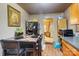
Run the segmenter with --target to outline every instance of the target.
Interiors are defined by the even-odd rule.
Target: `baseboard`
[[[54,44],[51,42],[45,42],[45,44]]]

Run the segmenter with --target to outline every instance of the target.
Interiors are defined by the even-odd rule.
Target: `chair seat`
[[[8,55],[16,55],[18,53],[17,49],[7,49],[7,51],[6,51]],[[20,49],[19,51],[19,55],[25,51],[25,49]]]

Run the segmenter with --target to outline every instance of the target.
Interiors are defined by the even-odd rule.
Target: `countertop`
[[[79,37],[74,37],[76,36],[70,37],[66,37],[60,36],[60,38],[61,38],[71,45],[78,50],[79,50]]]
[[[10,37],[12,38],[2,39],[8,41],[12,41],[23,42],[37,42],[38,38],[35,38],[27,37],[19,39],[15,39],[14,37]],[[2,41],[1,39],[0,41]]]

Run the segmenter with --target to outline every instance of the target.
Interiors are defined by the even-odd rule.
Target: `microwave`
[[[62,36],[67,37],[74,36],[73,31],[72,29],[67,29],[65,30],[60,30]]]

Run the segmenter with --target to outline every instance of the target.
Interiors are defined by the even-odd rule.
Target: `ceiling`
[[[56,13],[63,12],[72,4],[70,3],[18,3],[20,6],[30,14],[42,14],[40,13],[44,14],[51,13]]]

